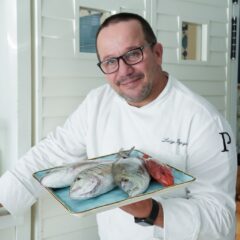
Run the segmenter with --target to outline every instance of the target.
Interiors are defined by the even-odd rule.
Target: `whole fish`
[[[146,167],[149,173],[153,179],[160,183],[164,186],[170,186],[174,184],[174,177],[172,169],[166,164],[165,163],[161,163],[156,159],[151,158],[151,157],[146,154],[144,154],[143,157],[143,159],[145,162]]]
[[[112,164],[110,163],[103,163],[91,168],[85,170],[80,172],[74,181],[70,188],[70,198],[80,200],[84,200],[98,196],[111,190],[115,187],[116,187],[113,177],[112,172]]]
[[[47,171],[45,176],[41,179],[41,184],[45,186],[45,187],[56,188],[61,188],[70,186],[79,173],[84,170],[98,165],[101,163],[99,161],[91,160],[87,160],[85,161],[79,162],[63,166],[50,169]]]
[[[135,196],[144,192],[145,192],[149,185],[150,181],[150,176],[147,171],[143,160],[136,157],[128,157],[124,158],[121,158],[115,162],[113,163],[112,170],[114,178],[115,183],[125,192],[130,196]]]

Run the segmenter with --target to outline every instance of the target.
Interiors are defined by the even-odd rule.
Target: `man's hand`
[[[134,203],[121,207],[121,209],[135,217],[142,218],[148,217],[150,214],[152,207],[152,200],[150,199],[146,199],[148,200],[144,200]],[[162,227],[163,227],[163,210],[161,205],[159,202],[159,213],[157,218],[154,224],[159,226]]]

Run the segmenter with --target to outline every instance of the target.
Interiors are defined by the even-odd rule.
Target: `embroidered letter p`
[[[227,144],[230,144],[231,143],[231,139],[230,135],[226,132],[222,132],[220,133],[219,133],[222,137],[224,150],[223,148],[222,152],[230,151],[227,149]]]

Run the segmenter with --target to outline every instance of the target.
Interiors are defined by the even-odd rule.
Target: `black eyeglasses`
[[[143,59],[143,52],[144,48],[148,47],[152,47],[155,43],[150,43],[152,44],[146,44],[137,48],[132,49],[124,54],[118,57],[113,57],[98,63],[97,64],[103,73],[108,74],[114,73],[114,72],[118,71],[119,67],[119,60],[122,59],[126,65],[134,65],[142,61]]]

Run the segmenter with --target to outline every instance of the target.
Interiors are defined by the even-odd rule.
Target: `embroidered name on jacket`
[[[189,144],[185,142],[182,142],[179,138],[176,140],[172,140],[169,138],[165,138],[161,140],[163,141],[161,142],[165,142],[171,144],[176,144],[180,146],[186,146]]]

